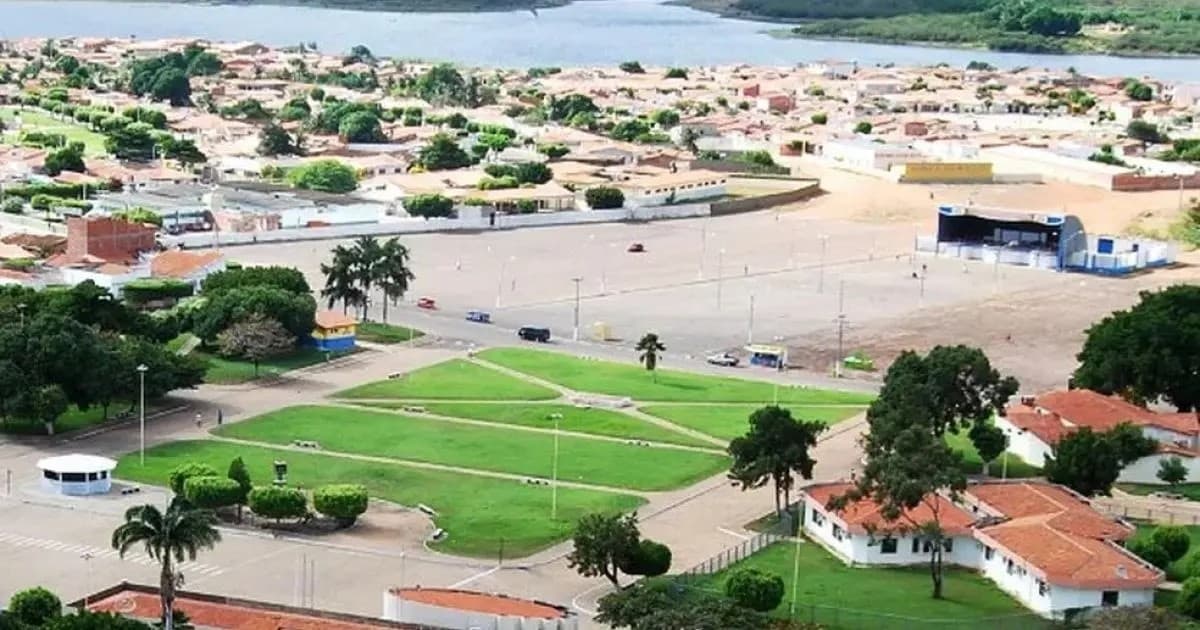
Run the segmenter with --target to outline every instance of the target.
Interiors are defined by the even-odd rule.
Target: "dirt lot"
[[[1117,232],[1146,212],[1163,221],[1173,215],[1177,193],[1118,194],[1063,184],[1032,186],[902,186],[803,163],[804,172],[819,177],[829,194],[792,207],[737,216],[640,224],[615,224],[452,235],[406,236],[417,276],[406,302],[430,295],[447,314],[480,308],[491,312],[497,326],[510,329],[529,324],[549,326],[558,338],[572,335],[575,279],[579,278],[581,335],[590,338],[595,322],[607,323],[617,343],[629,344],[645,331],[659,332],[672,352],[692,355],[759,342],[785,341],[794,348],[793,362],[813,370],[828,370],[836,356],[837,313],[846,314],[845,352],[862,349],[882,367],[901,350],[950,343],[978,344],[1033,390],[1064,384],[1086,327],[1110,311],[1134,303],[1139,290],[1196,278],[1194,269],[1184,268],[1119,280],[912,256],[915,235],[932,233],[936,204],[971,201],[981,205],[1074,212],[1091,232]],[[319,265],[335,242],[246,246],[229,250],[232,258],[247,263],[297,265],[320,287]],[[412,321],[414,309],[402,305],[392,317]],[[633,242],[645,244],[645,254],[627,253]],[[925,283],[912,276],[926,264]]]

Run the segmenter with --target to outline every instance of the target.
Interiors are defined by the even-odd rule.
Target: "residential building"
[[[921,526],[937,519],[946,535],[942,542],[945,564],[978,571],[1033,612],[1049,618],[1060,618],[1075,608],[1153,604],[1155,588],[1165,580],[1164,573],[1124,549],[1120,544],[1134,534],[1133,526],[1097,512],[1085,498],[1064,487],[1039,481],[973,483],[954,501],[943,495],[929,495],[922,503],[894,520],[884,519],[876,502],[866,498],[836,510],[828,508],[831,499],[851,489],[848,483],[813,484],[801,490],[801,503],[804,507],[804,534],[848,564],[862,566],[927,565],[934,541],[920,535]]]
[[[627,205],[633,207],[653,206],[716,198],[726,194],[727,174],[704,170],[687,170],[653,176],[635,178],[614,184],[624,192]]]
[[[924,161],[925,159],[920,152],[908,146],[873,142],[861,139],[840,140],[836,139],[825,142],[822,147],[822,154],[824,158],[856,170],[867,170],[886,171],[895,165],[905,164],[910,161]]]
[[[206,278],[210,275],[226,268],[226,260],[224,254],[217,250],[197,251],[169,250],[156,254],[150,261],[151,276],[157,278],[167,278],[184,281],[192,285],[194,289],[198,291]]]
[[[537,628],[541,630],[576,630],[579,626],[579,615],[564,607],[535,600],[521,599],[500,594],[490,594],[461,590],[417,587],[388,589],[384,595],[384,619],[416,624],[424,628],[443,628],[451,630],[472,630],[486,628]]]

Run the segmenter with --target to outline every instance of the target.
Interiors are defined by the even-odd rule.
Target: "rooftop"
[[[569,613],[566,609],[545,603],[499,595],[449,589],[395,588],[388,592],[407,601],[417,602],[440,607],[503,616],[549,619],[558,619],[567,617]]]
[[[969,532],[975,520],[974,516],[940,495],[933,495],[911,510],[905,510],[897,520],[887,521],[880,512],[881,508],[875,501],[866,498],[847,505],[843,510],[835,512],[851,532],[857,533],[897,531],[916,528],[922,524],[938,519],[947,534],[964,535]],[[849,483],[812,484],[804,489],[805,494],[824,507],[832,497],[843,495],[852,487]]]

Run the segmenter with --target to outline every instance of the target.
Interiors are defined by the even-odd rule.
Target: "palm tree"
[[[654,333],[646,333],[638,342],[635,349],[640,352],[639,360],[652,375],[652,379],[656,382],[656,374],[655,370],[660,357],[660,353],[666,350],[665,345],[659,340],[659,336]]]
[[[164,630],[174,630],[173,607],[176,587],[182,576],[174,571],[174,562],[195,561],[199,550],[213,548],[222,538],[215,526],[217,519],[213,511],[195,508],[180,496],[174,496],[164,512],[152,505],[135,506],[125,512],[125,523],[114,529],[111,544],[123,558],[127,551],[140,543],[144,545],[146,554],[160,563],[160,594],[162,609],[162,622]]]
[[[356,285],[354,270],[355,251],[340,245],[334,248],[331,264],[321,264],[321,271],[326,279],[325,287],[321,291],[321,296],[327,300],[327,308],[332,308],[336,302],[341,301],[344,314],[350,305],[354,305],[357,310],[362,303],[364,297]]]
[[[375,282],[383,292],[383,322],[388,323],[388,301],[395,302],[402,298],[407,291],[410,283],[415,277],[408,266],[409,252],[406,247],[396,238],[391,238],[383,244],[380,250],[380,258],[378,263],[375,267]]]
[[[373,236],[364,236],[356,240],[351,250],[353,254],[351,268],[352,276],[361,290],[362,298],[362,320],[366,320],[368,316],[371,289],[377,274],[376,270],[382,257],[382,249],[378,241]]]

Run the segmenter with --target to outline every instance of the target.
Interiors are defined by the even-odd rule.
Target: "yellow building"
[[[355,348],[357,322],[351,317],[335,311],[325,310],[316,312],[315,319],[315,325],[312,335],[313,344],[318,350],[327,351],[347,351]]]

